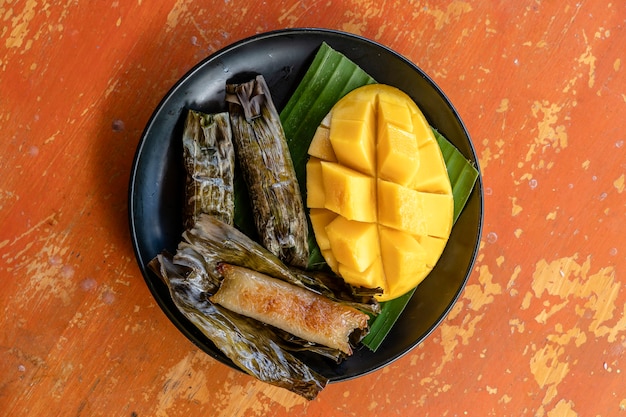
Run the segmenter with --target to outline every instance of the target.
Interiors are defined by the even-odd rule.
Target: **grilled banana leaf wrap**
[[[184,223],[186,228],[192,227],[200,213],[205,213],[213,215],[228,224],[233,224],[234,216],[234,178],[235,156],[230,123],[230,118],[227,112],[208,114],[189,109],[185,122],[182,139],[183,145],[183,158],[186,174],[185,192]]]
[[[162,253],[152,260],[149,266],[168,286],[172,299],[179,311],[199,329],[221,351],[234,363],[247,373],[261,380],[290,390],[308,399],[313,399],[328,381],[290,353],[300,351],[313,352],[339,362],[347,356],[342,351],[306,341],[284,331],[237,314],[211,302],[209,298],[217,292],[223,279],[218,268],[224,263],[245,267],[309,290],[350,307],[356,308],[373,316],[380,312],[380,307],[374,296],[378,290],[356,288],[323,273],[306,271],[287,266],[265,248],[235,228],[210,215],[200,214],[193,228],[185,231],[175,254]],[[350,334],[350,344],[355,347],[367,333],[367,328]]]
[[[284,262],[297,267],[306,268],[309,259],[308,228],[302,196],[279,115],[272,100],[269,89],[262,74],[249,81],[241,84],[227,83],[225,99],[228,105],[236,155],[249,193],[256,228],[262,245]]]
[[[183,232],[183,239],[179,244],[173,260],[178,264],[185,265],[197,270],[205,270],[213,283],[213,288],[211,292],[217,291],[221,281],[221,276],[217,269],[218,263],[226,263],[238,266],[242,266],[312,291],[335,301],[340,302],[376,316],[380,311],[380,306],[374,295],[383,291],[379,288],[374,289],[354,287],[332,275],[318,271],[307,271],[285,265],[281,260],[261,245],[233,226],[228,225],[213,216],[207,215],[200,215],[193,228]]]
[[[261,325],[256,321],[234,313],[211,302],[206,291],[206,280],[203,274],[183,266],[174,264],[168,256],[160,255],[151,264],[151,268],[157,268],[159,274],[169,287],[171,297],[179,311],[208,338],[239,368],[262,381],[290,390],[310,400],[314,399],[327,383],[327,379],[314,371],[301,361],[285,350],[280,344],[281,340],[270,327]]]

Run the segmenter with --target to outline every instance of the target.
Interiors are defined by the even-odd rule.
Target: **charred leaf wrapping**
[[[183,233],[183,238],[174,257],[175,262],[197,268],[203,268],[212,276],[216,286],[219,286],[219,274],[216,270],[217,264],[221,262],[248,268],[310,290],[334,300],[351,306],[363,311],[375,314],[379,313],[379,305],[374,296],[377,290],[369,290],[364,292],[359,288],[351,287],[335,277],[319,272],[306,271],[284,265],[278,258],[252,239],[232,226],[228,225],[209,215],[200,215],[193,228]]]
[[[186,174],[184,220],[186,228],[191,227],[201,212],[213,215],[228,224],[233,224],[234,212],[234,173],[235,157],[229,116],[227,112],[212,114],[207,114],[189,109],[185,122],[182,141],[183,145],[183,157]]]
[[[278,113],[273,103],[269,90],[263,77],[259,75],[247,83],[226,85],[226,96],[237,157],[249,192],[256,228],[263,246],[287,264],[303,268],[307,266],[309,258],[308,235],[308,228],[302,196],[287,143]]]
[[[327,379],[318,374],[297,358],[281,347],[282,340],[273,332],[272,328],[265,326],[254,320],[239,315],[210,302],[206,286],[208,281],[200,273],[184,266],[174,264],[167,256],[159,255],[150,265],[160,276],[168,286],[172,300],[180,312],[191,322],[229,358],[239,368],[262,381],[290,390],[310,400],[315,398],[327,383]]]

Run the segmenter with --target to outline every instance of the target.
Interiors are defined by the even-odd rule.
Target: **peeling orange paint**
[[[5,42],[5,48],[19,48],[23,46],[26,37],[27,37],[30,30],[29,25],[30,23],[36,15],[38,7],[37,1],[29,0],[25,2],[23,10],[18,13],[14,13],[13,9],[4,10],[4,8],[0,9],[1,14],[6,17],[9,16],[11,23],[11,31]]]
[[[175,5],[172,8],[167,17],[165,32],[170,32],[174,30],[181,22],[184,17],[189,13],[189,0],[177,0]]]
[[[210,360],[206,356],[196,351],[191,351],[164,374],[164,381],[157,396],[156,413],[156,417],[169,417],[168,411],[176,402],[178,398],[185,397],[196,402],[202,403],[207,401],[209,396],[206,387],[207,377],[205,371],[195,369],[198,364],[201,368],[203,364],[208,365]],[[191,387],[193,387],[193,392],[191,392]]]
[[[475,311],[479,311],[484,306],[493,302],[495,296],[502,294],[502,288],[500,284],[493,281],[493,275],[489,270],[488,265],[481,265],[479,268],[478,284],[473,284],[467,285],[464,293],[463,298],[469,300],[469,307]]]
[[[585,52],[577,59],[580,64],[589,65],[588,76],[588,87],[591,88],[594,86],[595,82],[596,58],[592,53],[591,45],[588,44],[588,40],[586,34],[583,32],[584,39],[587,44]]]
[[[551,308],[547,309],[545,308],[534,318],[538,323],[545,324],[549,318],[567,306],[568,302],[564,301],[558,304],[546,306]]]
[[[521,273],[522,269],[520,265],[516,265],[514,268],[513,272],[507,284],[507,289],[512,289],[515,284],[517,279]]]
[[[24,277],[22,291],[17,298],[12,299],[18,305],[28,305],[32,302],[36,303],[55,297],[64,305],[68,305],[76,288],[73,278],[75,273],[74,266],[68,260],[70,249],[67,245],[68,234],[50,230],[48,226],[56,221],[56,213],[36,224],[11,241],[2,242],[6,252],[2,259],[8,272],[17,271]],[[25,237],[33,235],[37,237],[23,245],[19,245]]]
[[[445,25],[450,23],[454,19],[458,19],[462,15],[471,11],[472,8],[470,3],[456,0],[449,3],[445,9],[439,9],[430,7],[426,10],[428,14],[434,17],[435,21],[435,29],[438,30],[442,29]]]
[[[484,148],[480,155],[479,161],[480,160],[481,169],[484,171],[489,164],[489,163],[492,159],[492,153],[490,147],[485,147],[487,148]]]
[[[11,190],[0,190],[0,210],[4,209],[6,205],[16,203],[20,198],[19,194]],[[1,248],[1,243],[0,246]]]
[[[506,394],[499,399],[498,403],[505,404],[511,403],[512,397]]]
[[[581,306],[592,313],[592,320],[589,326],[589,330],[599,337],[608,334],[612,334],[612,328],[604,324],[613,318],[616,307],[615,301],[620,288],[620,283],[615,281],[615,271],[613,267],[601,268],[596,274],[589,274],[591,261],[588,257],[582,264],[576,263],[577,255],[567,258],[563,258],[548,264],[545,260],[540,261],[533,276],[533,287],[536,297],[541,298],[544,292],[558,297],[566,301],[572,296],[585,301]],[[619,331],[626,330],[620,322],[617,326]]]
[[[542,389],[548,387],[543,403],[549,403],[557,394],[556,386],[561,383],[568,373],[570,368],[569,364],[564,358],[565,349],[561,346],[550,344],[536,350],[530,361],[530,370],[534,377],[538,385]]]
[[[468,345],[469,341],[474,335],[477,325],[483,318],[485,314],[475,315],[468,314],[464,316],[461,325],[453,325],[446,323],[444,323],[440,326],[441,340],[444,352],[440,362],[433,372],[434,375],[439,375],[443,370],[445,365],[454,359],[454,353],[459,346],[460,345]]]
[[[501,100],[501,101],[498,108],[496,110],[497,113],[501,113],[505,112],[509,110],[509,99],[507,98],[505,98]]]
[[[183,397],[188,403],[189,407],[196,403],[200,405],[212,400],[216,417],[230,417],[234,415],[264,416],[271,411],[270,407],[281,407],[288,411],[293,407],[308,404],[305,399],[284,389],[261,382],[253,378],[230,370],[222,388],[218,394],[216,402],[215,394],[209,391],[210,374],[213,367],[223,367],[201,351],[192,350],[165,373],[163,384],[157,395],[158,402],[155,406],[155,416],[160,417],[170,417],[170,409]],[[175,411],[171,409],[171,415],[180,415],[182,410],[178,406]]]
[[[521,206],[517,204],[517,197],[512,197],[510,198],[512,205],[511,215],[514,217],[520,214],[522,210],[523,210]]]
[[[537,135],[534,141],[530,146],[525,159],[527,163],[532,160],[533,156],[539,152],[544,153],[548,148],[552,148],[557,153],[568,146],[568,136],[564,124],[557,124],[559,120],[558,114],[563,108],[555,103],[550,103],[546,101],[534,101],[532,108],[532,113],[533,117],[540,119],[537,126]]]
[[[520,333],[524,333],[525,329],[525,324],[521,319],[517,318],[509,320],[509,325],[511,328],[511,333],[517,332]]]
[[[537,263],[532,282],[533,293],[527,293],[522,308],[527,309],[537,300],[543,300],[543,310],[534,318],[537,322],[548,326],[560,317],[570,317],[572,313],[586,319],[567,326],[558,320],[553,326],[554,331],[546,335],[546,344],[542,347],[532,346],[533,354],[529,363],[531,371],[539,387],[546,390],[542,405],[546,406],[557,396],[559,384],[568,377],[572,365],[567,358],[571,349],[578,348],[587,343],[590,334],[593,338],[606,337],[608,342],[614,342],[620,334],[626,334],[626,308],[617,321],[613,321],[617,305],[616,301],[621,285],[615,278],[615,270],[611,267],[600,268],[596,273],[591,273],[591,258],[587,258],[581,263],[577,262],[578,254],[550,262],[542,260]],[[558,405],[554,410],[565,405]]]
[[[578,417],[578,413],[574,411],[574,402],[572,401],[560,400],[555,407],[555,408],[551,410],[547,413],[547,417]]]
[[[287,9],[282,9],[281,14],[277,20],[282,23],[286,23],[289,25],[293,25],[298,18],[295,12],[303,7],[303,3],[295,3]]]
[[[623,174],[613,182],[614,187],[615,187],[620,194],[624,191],[625,187],[625,175]]]
[[[557,323],[554,327],[556,334],[552,334],[546,337],[549,341],[557,344],[563,346],[567,344],[571,341],[574,341],[575,346],[579,347],[587,341],[587,337],[585,333],[580,329],[576,327],[572,328],[565,332],[561,323]]]
[[[553,212],[548,213],[548,215],[546,215],[546,220],[555,220],[557,216],[557,212],[555,211],[551,211]]]
[[[533,294],[530,292],[526,292],[528,293],[525,293],[521,306],[521,309],[524,310],[528,310],[529,307],[533,298]]]

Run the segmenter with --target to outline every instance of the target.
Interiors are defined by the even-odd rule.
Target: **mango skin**
[[[419,284],[435,266],[445,247],[453,225],[453,203],[452,192],[444,160],[429,124],[420,110],[410,97],[397,88],[380,84],[372,84],[355,89],[340,100],[322,121],[309,148],[310,157],[307,168],[307,192],[312,192],[311,216],[314,232],[323,256],[332,270],[352,285],[384,289],[378,301],[387,301],[405,294]]]

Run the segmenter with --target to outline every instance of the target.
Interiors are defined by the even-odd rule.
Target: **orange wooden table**
[[[354,416],[626,416],[626,291],[624,284],[626,245],[626,135],[623,120],[626,111],[626,5],[622,2],[381,1],[355,0],[318,2],[287,0],[280,4],[250,0],[101,2],[0,1],[0,121],[3,150],[0,163],[0,414],[15,416]],[[485,189],[485,222],[480,254],[467,286],[448,318],[426,341],[388,367],[352,381],[331,384],[312,403],[223,366],[193,346],[166,318],[148,291],[134,258],[127,223],[127,188],[134,151],[151,112],[174,82],[202,58],[233,42],[256,33],[287,27],[323,27],[357,33],[393,48],[429,73],[454,103],[472,135],[481,162]]]

